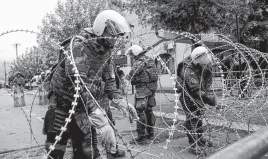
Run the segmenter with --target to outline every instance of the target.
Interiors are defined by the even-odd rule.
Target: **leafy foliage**
[[[32,47],[34,48],[27,49],[25,54],[18,57],[18,59],[13,61],[11,64],[11,69],[9,74],[12,75],[13,75],[17,72],[19,72],[23,75],[28,79],[31,79],[34,75],[39,74],[43,71],[45,71],[49,69],[54,63],[55,59],[54,60],[53,56],[48,56],[48,54],[44,53],[44,51],[37,48],[38,47]]]
[[[80,33],[82,29],[92,26],[95,18],[99,12],[105,9],[113,7],[106,3],[106,0],[65,0],[63,1],[58,1],[57,5],[54,11],[50,13],[46,14],[42,21],[42,25],[39,28],[41,33],[38,37],[37,40],[40,50],[43,50],[44,56],[46,59],[45,63],[50,66],[51,61],[56,60],[59,52],[59,48],[57,44],[61,42],[72,35],[76,35]],[[115,10],[117,8],[111,8]]]
[[[150,25],[154,28],[161,28],[169,30],[180,31],[185,31],[193,33],[197,33],[210,31],[213,28],[220,28],[222,23],[218,23],[221,19],[217,12],[217,7],[221,5],[221,1],[217,0],[131,0],[123,4],[118,1],[114,0],[114,3],[120,6],[121,5],[123,10],[129,10],[133,12],[139,16],[140,23],[143,25]]]
[[[148,26],[149,25],[154,29],[162,28],[167,30],[178,31],[187,31],[196,34],[209,32],[211,31],[223,34],[235,41],[240,37],[240,42],[252,46],[253,43],[257,41],[267,39],[268,34],[267,33],[268,28],[267,21],[268,10],[267,1],[265,5],[265,0],[230,0],[226,1],[218,0],[126,0],[123,2],[120,0],[112,0],[115,5],[120,6],[124,10],[132,12],[138,15],[140,24]]]

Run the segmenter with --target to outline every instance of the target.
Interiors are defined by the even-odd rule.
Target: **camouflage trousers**
[[[196,143],[202,138],[203,134],[203,129],[202,125],[203,125],[202,121],[203,111],[198,107],[196,103],[193,102],[189,96],[183,95],[183,92],[179,99],[181,103],[183,109],[186,115],[186,120],[184,124],[184,128],[187,132],[187,135],[189,142],[190,145],[195,146]]]
[[[153,94],[143,98],[136,98],[135,96],[135,107],[139,118],[139,122],[137,122],[137,130],[138,136],[145,136],[146,134],[146,130],[148,135],[153,135],[154,133],[153,125],[154,127],[155,123],[155,120],[156,122],[155,116],[153,113],[153,108],[156,104],[155,99],[155,95]]]
[[[98,152],[97,145],[97,134],[95,128],[91,126],[85,113],[81,113],[77,114],[75,113],[70,123],[68,124],[67,131],[64,132],[60,141],[55,145],[55,149],[51,153],[49,159],[51,157],[54,159],[63,159],[64,153],[65,153],[68,140],[71,139],[73,148],[73,159],[93,159],[95,154],[93,153]],[[47,111],[45,119],[45,123],[47,123],[46,130],[43,130],[47,133],[47,138],[45,144],[46,150],[49,151],[49,147],[54,144],[56,136],[60,135],[61,127],[65,125],[65,120],[69,114],[65,111],[58,108],[53,108]]]

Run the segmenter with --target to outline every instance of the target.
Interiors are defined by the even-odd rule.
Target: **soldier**
[[[134,144],[136,143],[140,144],[146,144],[148,140],[146,139],[152,140],[154,137],[154,131],[153,127],[155,124],[155,117],[153,113],[153,108],[156,104],[155,97],[155,92],[157,88],[157,84],[158,78],[156,67],[153,59],[145,55],[146,51],[141,47],[137,45],[133,45],[127,50],[125,55],[134,56],[135,61],[133,66],[129,73],[126,77],[127,80],[131,81],[131,85],[135,85],[136,90],[135,99],[135,107],[138,115],[140,119],[137,123],[137,129],[138,137],[129,143]],[[147,130],[147,135],[145,134]]]
[[[79,159],[90,159],[100,157],[98,153],[99,146],[104,145],[108,152],[117,157],[125,154],[116,150],[116,142],[114,132],[108,121],[107,116],[98,106],[94,99],[99,102],[108,97],[113,102],[115,106],[126,114],[128,112],[136,119],[138,118],[134,107],[130,107],[124,99],[120,95],[120,91],[116,89],[113,65],[111,58],[111,50],[114,46],[118,37],[130,32],[129,25],[124,17],[115,11],[111,10],[105,10],[98,14],[95,20],[92,28],[87,28],[82,31],[79,36],[74,36],[61,43],[65,50],[69,50],[69,55],[72,47],[72,56],[79,73],[85,84],[80,85],[80,98],[78,98],[76,109],[71,121],[68,125],[67,132],[64,132],[61,139],[56,145],[50,156],[55,159],[62,159],[66,148],[67,140],[71,137],[74,151],[74,158]],[[59,64],[52,72],[51,77],[49,98],[53,98],[52,104],[55,104],[55,109],[52,118],[54,120],[45,122],[49,124],[47,132],[47,137],[46,144],[47,150],[55,142],[55,138],[60,132],[65,123],[65,119],[69,116],[69,110],[71,109],[74,98],[75,89],[74,84],[75,74],[68,60],[64,60],[63,50],[61,50]],[[116,39],[106,38],[102,37],[113,37]],[[95,149],[98,141],[98,149]],[[97,139],[96,133],[99,134]]]
[[[17,72],[14,77],[13,82],[14,85],[19,86],[19,87],[24,86],[25,82],[23,76],[20,72]]]
[[[46,79],[45,72],[41,72],[40,77],[40,78],[37,82],[37,84],[42,84],[43,81],[44,83],[45,77]]]
[[[181,93],[179,99],[186,115],[186,121],[184,125],[187,131],[187,135],[189,142],[190,146],[190,152],[196,154],[201,154],[202,152],[199,146],[204,146],[206,145],[210,147],[213,146],[211,142],[203,138],[202,119],[204,104],[208,104],[212,106],[216,106],[216,101],[214,97],[209,95],[208,92],[212,82],[211,63],[212,65],[213,60],[212,56],[205,47],[199,46],[192,51],[191,55],[178,64],[177,73],[177,80],[180,85],[177,85],[178,93]],[[183,88],[179,86],[183,86]]]

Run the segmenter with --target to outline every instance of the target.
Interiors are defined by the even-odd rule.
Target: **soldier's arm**
[[[103,79],[105,82],[105,86],[104,90],[110,100],[115,99],[121,99],[122,97],[120,95],[120,90],[118,90],[116,86],[115,73],[111,59],[109,59],[107,63],[105,65],[103,69]]]
[[[144,65],[144,61],[140,60],[136,60],[138,61],[135,61],[133,66],[130,71],[126,77],[127,80],[131,80],[131,77],[132,79],[135,74],[137,75],[140,74],[143,69]]]
[[[81,94],[81,97],[84,103],[88,106],[89,106],[89,102],[90,102],[92,98],[90,94],[87,90],[86,87],[89,89],[90,84],[87,77],[87,73],[89,68],[85,64],[86,55],[88,54],[90,50],[85,47],[84,46],[82,42],[78,40],[75,40],[73,44],[72,51],[73,59],[74,61],[80,76],[84,83],[84,85],[81,84],[79,85],[80,89],[79,93]],[[75,72],[73,70],[73,64],[72,66],[69,60],[66,60],[65,64],[66,74],[72,79],[68,79],[71,80],[74,84],[74,82],[76,79],[74,76]],[[74,86],[70,88],[71,90],[71,92],[75,92],[74,87]],[[89,107],[90,111],[94,111],[93,108]],[[75,83],[74,85],[76,85]]]
[[[183,68],[183,70],[185,73],[184,78],[185,76],[185,81],[189,88],[192,96],[197,98],[202,99],[203,102],[212,106],[215,106],[216,104],[215,98],[210,96],[204,91],[201,89],[200,80],[192,68],[186,67],[188,68]]]
[[[190,90],[191,91],[191,95],[195,97],[201,97],[205,95],[206,94],[205,92],[201,90],[200,84],[200,80],[192,68],[188,67],[183,67],[181,72],[184,78],[185,82]]]

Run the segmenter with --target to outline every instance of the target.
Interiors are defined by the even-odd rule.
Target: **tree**
[[[62,1],[58,1],[57,6],[54,12],[48,14],[44,17],[42,21],[42,25],[39,28],[42,35],[40,35],[38,39],[40,43],[46,42],[50,39],[52,39],[57,42],[60,42],[69,37],[73,35],[76,35],[80,33],[82,29],[86,28],[87,27],[91,27],[93,24],[94,20],[98,13],[108,7],[110,7],[106,4],[106,0],[67,0],[63,2]],[[48,35],[46,36],[43,35]]]
[[[233,41],[237,41],[243,44],[259,49],[259,42],[267,39],[268,23],[267,24],[268,16],[267,17],[268,10],[265,9],[268,8],[266,3],[265,5],[265,0],[251,0],[246,3],[242,0],[231,0],[227,1],[223,1],[223,6],[219,6],[218,14],[222,16],[223,22],[227,23],[218,32],[230,36]]]
[[[244,30],[242,30],[241,35],[244,39],[246,43],[253,43],[260,42],[259,44],[260,46],[259,47],[260,51],[264,52],[268,52],[268,40],[267,42],[268,36],[268,1],[266,0],[257,0],[251,4],[250,7],[251,7],[253,11],[251,12],[253,13],[248,16],[248,22]]]
[[[80,34],[81,30],[88,27],[92,27],[95,18],[99,12],[105,9],[111,8],[116,9],[109,5],[106,0],[68,0],[64,1],[58,1],[57,6],[53,12],[46,14],[42,21],[42,25],[39,28],[41,34],[37,37],[38,47],[42,49],[45,54],[46,52],[44,63],[51,67],[51,64],[56,61],[58,56],[59,48],[58,44],[70,36]]]
[[[41,61],[43,60],[46,61],[46,59],[44,57],[45,53],[42,53],[37,47],[33,47],[31,48],[26,50],[26,53],[18,57],[18,58],[15,62],[15,59],[11,64],[11,68],[10,73],[11,75],[17,72],[19,72],[27,78],[31,79],[34,75],[39,74],[43,71],[46,71],[49,67],[50,66],[45,63]]]
[[[231,40],[236,41],[252,46],[252,42],[256,42],[256,39],[266,39],[267,33],[267,4],[265,4],[265,0],[230,0],[226,1],[218,0],[125,0],[124,2],[121,0],[111,0],[114,5],[120,6],[123,10],[133,12],[138,15],[140,24],[148,26],[149,24],[153,30],[160,28],[175,31],[186,31],[194,34],[205,33],[211,31],[228,36]]]
[[[121,6],[122,10],[128,10],[131,12],[133,12],[139,16],[140,23],[143,25],[151,25],[152,29],[156,29],[160,28],[168,30],[179,31],[183,31],[190,32],[195,34],[209,31],[214,28],[218,28],[222,27],[220,21],[221,21],[220,17],[217,12],[217,7],[222,4],[220,0],[133,0],[127,1],[130,3],[124,3],[119,0],[113,0],[113,3],[118,6]]]

